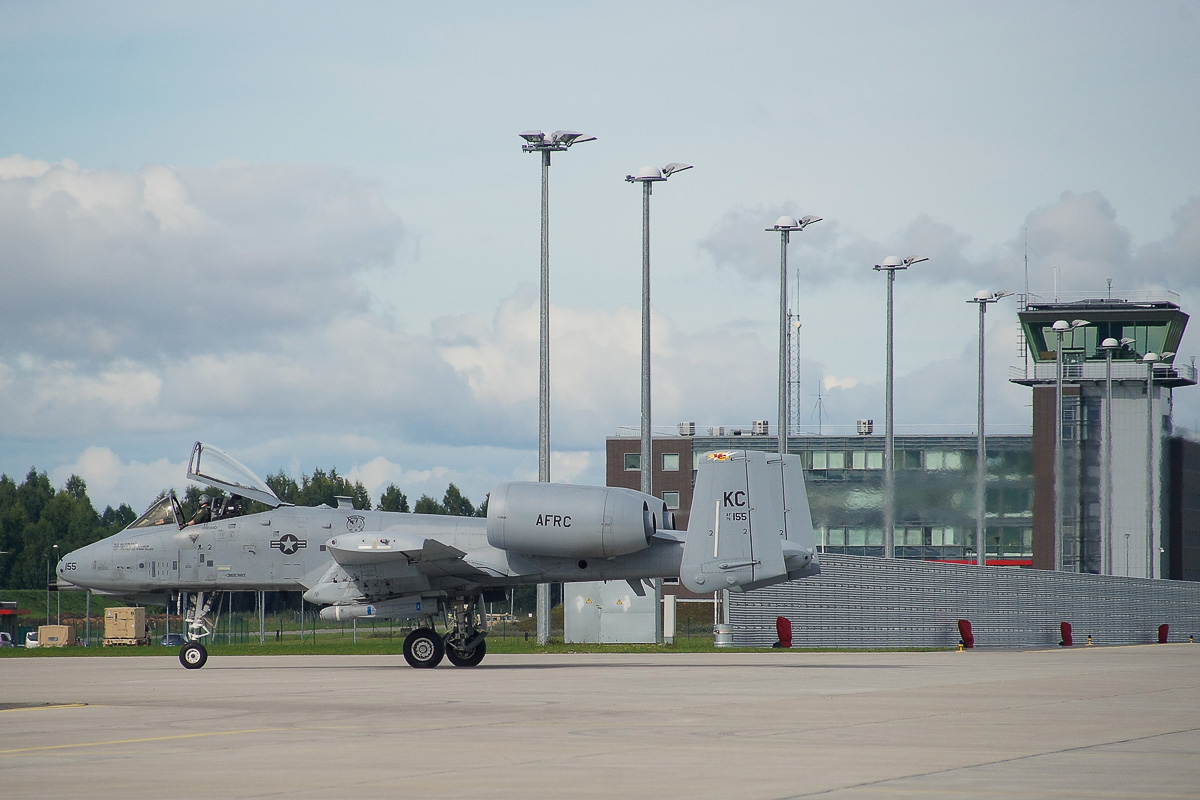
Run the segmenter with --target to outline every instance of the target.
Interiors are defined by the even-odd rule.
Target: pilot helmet
[[[205,505],[209,505],[211,502],[211,497],[207,494],[202,494],[199,499],[200,504],[201,506]]]

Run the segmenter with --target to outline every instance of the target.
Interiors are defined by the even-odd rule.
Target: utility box
[[[150,640],[146,632],[145,607],[116,607],[107,609],[105,613],[105,622],[104,645],[148,645]]]
[[[73,627],[69,625],[44,625],[38,627],[38,641],[40,647],[60,647],[74,644],[75,640]]]

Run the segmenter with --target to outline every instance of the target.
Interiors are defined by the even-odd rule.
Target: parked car
[[[26,633],[25,642],[25,648],[35,648],[39,647],[38,635],[37,631],[30,631]]]
[[[7,632],[0,632],[0,647],[15,647],[11,634]]]
[[[178,633],[167,633],[161,637],[160,646],[171,646],[178,647],[182,646],[185,642],[183,635]]]

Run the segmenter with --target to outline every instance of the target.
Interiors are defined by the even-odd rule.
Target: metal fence
[[[743,594],[730,593],[728,606],[734,647],[768,647],[776,641],[775,617],[784,616],[792,622],[794,647],[843,647],[847,648],[956,646],[960,638],[957,621],[970,620],[976,647],[1038,647],[1059,645],[1061,622],[1070,622],[1076,645],[1086,643],[1088,635],[1098,645],[1158,642],[1158,626],[1168,624],[1170,642],[1188,641],[1191,635],[1200,635],[1200,583],[1105,576],[998,567],[984,567],[824,553],[820,555],[821,575]]]

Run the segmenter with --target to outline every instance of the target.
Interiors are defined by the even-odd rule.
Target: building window
[[[662,456],[662,467],[663,471],[679,471],[680,457],[678,453],[664,453]]]
[[[676,491],[666,491],[662,493],[662,498],[668,509],[673,510],[679,509],[680,505],[680,493]]]
[[[640,453],[626,453],[624,456],[624,471],[640,471]]]
[[[883,470],[883,451],[868,451],[866,454],[866,468],[873,470]]]

